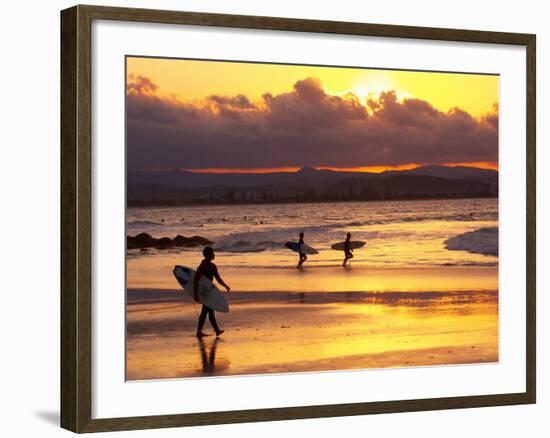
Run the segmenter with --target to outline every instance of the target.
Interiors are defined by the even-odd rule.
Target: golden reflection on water
[[[282,269],[274,269],[264,268],[248,269],[232,267],[228,268],[218,265],[220,273],[234,291],[293,291],[298,292],[375,291],[421,291],[494,290],[498,289],[498,268],[494,266],[454,266],[434,268],[430,267],[400,268],[386,268],[358,266],[345,269],[341,267],[309,267],[301,271],[294,268]],[[171,272],[178,260],[176,256],[161,259],[146,257],[134,260],[128,265],[127,278],[127,288],[180,289]]]
[[[348,299],[308,299],[307,293],[301,304],[299,297],[288,302],[257,302],[244,300],[233,303],[230,314],[218,314],[218,321],[226,331],[219,340],[209,336],[201,341],[193,337],[197,317],[192,305],[183,301],[178,307],[171,304],[146,305],[130,304],[128,315],[127,370],[129,380],[217,375],[254,374],[301,371],[314,371],[487,362],[498,362],[498,296],[496,292],[436,296],[429,298],[398,299],[370,297],[362,298],[353,295]]]

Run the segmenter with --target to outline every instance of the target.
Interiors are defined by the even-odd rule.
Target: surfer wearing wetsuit
[[[220,285],[221,285],[229,292],[230,288],[222,279],[218,272],[217,266],[211,261],[215,259],[215,254],[213,248],[207,246],[203,250],[204,259],[199,266],[194,277],[193,286],[194,297],[195,301],[198,301],[198,293],[199,283],[201,276],[204,276],[211,281],[215,278]],[[207,315],[211,324],[215,331],[216,336],[219,337],[224,331],[219,328],[215,316],[215,311],[203,304],[199,318],[196,336],[200,338],[208,335],[202,332]]]
[[[345,257],[342,266],[346,267],[349,259],[353,258],[353,251],[350,244],[351,234],[352,233],[348,232],[346,238],[344,246],[344,251]]]
[[[297,269],[301,269],[303,264],[307,259],[307,257],[305,253],[304,252],[304,233],[300,231],[299,238],[299,243],[298,241],[299,246],[298,250],[299,256],[299,263],[298,261]]]

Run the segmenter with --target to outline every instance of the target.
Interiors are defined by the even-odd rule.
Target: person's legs
[[[209,309],[208,316],[209,316],[209,320],[211,324],[214,329],[217,336],[218,336],[225,331],[223,330],[222,330],[218,327],[217,322],[215,316],[215,311],[211,309]]]
[[[351,252],[345,252],[345,256],[343,264],[343,266],[347,266],[347,263],[349,259],[353,258],[353,256]]]
[[[218,327],[214,312],[214,310],[210,309],[208,309],[208,314],[209,320],[212,326],[217,333],[219,331],[219,327]]]
[[[205,336],[207,335],[202,332],[204,325],[209,309],[204,305],[202,305],[201,313],[200,313],[198,321],[197,333],[195,334],[200,337]]]
[[[307,256],[304,254],[300,254],[300,259],[297,267],[300,268],[302,267],[303,263],[307,260]]]

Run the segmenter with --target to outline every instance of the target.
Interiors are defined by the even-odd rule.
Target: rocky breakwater
[[[144,249],[148,248],[163,249],[167,249],[177,247],[199,247],[213,244],[213,242],[203,237],[199,236],[186,237],[178,234],[174,239],[167,237],[156,238],[146,233],[141,233],[135,236],[127,236],[127,249]]]

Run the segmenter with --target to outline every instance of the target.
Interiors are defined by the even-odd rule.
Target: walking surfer
[[[300,231],[299,238],[299,243],[298,241],[299,247],[298,251],[299,255],[299,263],[298,261],[297,269],[301,269],[303,264],[307,259],[307,257],[305,253],[304,252],[304,244],[305,246],[304,239],[304,233]]]
[[[223,286],[229,293],[230,287],[224,282],[219,274],[217,267],[212,261],[215,259],[215,254],[213,248],[207,246],[203,250],[204,259],[200,264],[194,277],[193,284],[194,301],[198,301],[198,291],[200,278],[204,276],[211,281],[215,278],[219,284]],[[221,335],[224,331],[219,328],[215,316],[215,311],[203,304],[198,321],[196,336],[200,338],[208,335],[202,332],[207,315],[217,337]]]
[[[351,237],[351,233],[349,232],[348,231],[346,238],[344,246],[344,253],[345,257],[342,266],[346,267],[347,265],[348,260],[353,258],[353,250],[351,249],[351,245],[350,241]]]

